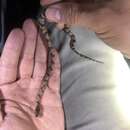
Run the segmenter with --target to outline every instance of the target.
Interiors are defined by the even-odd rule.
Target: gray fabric
[[[130,69],[130,59],[125,58],[126,61]]]
[[[61,84],[61,91],[64,107],[66,119],[66,129],[69,130],[125,130],[130,127],[128,120],[127,122],[119,109],[114,91],[119,86],[116,75],[117,72],[121,74],[120,76],[125,77],[118,66],[118,62],[123,64],[124,68],[127,68],[127,65],[120,53],[112,49],[106,45],[100,40],[95,36],[95,34],[89,31],[82,28],[76,27],[72,29],[77,39],[76,47],[83,53],[96,59],[104,62],[104,64],[95,63],[95,62],[81,58],[70,50],[69,45],[69,38],[62,32],[54,29],[52,36],[54,42],[54,46],[58,48],[60,53],[61,61],[62,65]],[[122,81],[124,84],[121,86],[125,88],[126,81]]]

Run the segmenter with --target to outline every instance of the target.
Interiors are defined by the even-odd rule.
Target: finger
[[[54,92],[59,93],[60,87],[60,61],[59,56],[56,50],[54,49],[53,48],[53,52],[52,52],[54,57],[53,58],[54,65],[53,63],[52,67],[52,71],[49,82],[49,88],[53,90]]]
[[[40,1],[41,5],[43,5],[50,4],[61,0],[42,0]]]
[[[46,70],[47,60],[46,62],[47,58],[47,50],[44,44],[45,44],[46,40],[43,41],[40,36],[39,34],[38,39],[38,41],[36,50],[35,61],[35,65],[33,74],[33,78],[36,79],[42,80],[45,74]]]
[[[80,4],[80,7],[79,4],[72,2],[65,2],[67,3],[63,2],[65,3],[59,3],[61,4],[54,5],[48,8],[46,12],[46,17],[47,15],[48,20],[58,23],[59,23],[63,24],[62,23],[70,25],[75,25],[86,26],[87,24],[87,27],[91,27],[91,23],[93,19],[93,15],[94,16],[92,12],[87,11],[86,6],[86,4]]]
[[[60,63],[59,56],[56,50],[54,49],[53,48],[52,54],[54,55],[53,58],[53,62],[54,62],[52,66],[52,71],[49,79],[49,83],[48,86],[50,86],[46,89],[45,90],[44,94],[42,98],[42,104],[45,112],[47,109],[44,107],[48,106],[53,107],[60,107],[62,106],[61,102],[60,91]]]
[[[33,76],[32,75],[34,64],[34,57],[36,45],[37,35],[37,29],[35,25],[31,19],[29,19],[25,21],[23,25],[23,29],[25,33],[25,39],[24,48],[22,53],[22,57],[21,60],[19,73],[21,78],[25,78]]]
[[[5,45],[0,61],[0,84],[2,84],[15,81],[17,76],[18,65],[19,59],[21,53],[22,47],[23,49],[24,37],[24,32],[23,34],[22,30],[18,29],[14,29],[10,34],[5,44]]]

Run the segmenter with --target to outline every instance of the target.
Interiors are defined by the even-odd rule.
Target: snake
[[[36,106],[34,112],[36,117],[40,117],[43,116],[43,108],[41,104],[41,101],[45,91],[48,86],[49,88],[49,81],[51,74],[51,73],[53,69],[52,68],[53,63],[54,65],[53,56],[54,58],[53,49],[54,49],[52,45],[51,36],[49,35],[48,28],[46,24],[46,22],[48,22],[47,18],[46,17],[45,13],[48,7],[50,7],[52,5],[57,4],[65,1],[58,1],[47,5],[42,6],[39,12],[39,14],[37,20],[38,25],[41,35],[44,36],[47,41],[48,46],[47,57],[47,69],[44,77],[43,78],[42,82],[39,89],[38,93],[36,97]],[[104,63],[102,62],[97,60],[83,54],[78,51],[77,50],[75,47],[76,37],[71,30],[69,26],[65,24],[63,29],[62,29],[70,38],[70,46],[71,50],[81,57],[95,62],[98,63]]]

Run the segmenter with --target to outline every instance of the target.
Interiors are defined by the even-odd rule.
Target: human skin
[[[48,20],[62,24],[64,23],[70,25],[75,25],[84,27],[89,29],[95,32],[99,38],[100,38],[107,44],[111,47],[120,51],[124,54],[128,56],[130,59],[130,0],[64,0],[65,2],[63,3],[51,6],[46,12],[46,17],[47,15]],[[52,3],[59,0],[41,0],[41,4],[46,3],[44,4]]]
[[[0,130],[57,130],[64,130],[64,116],[63,112],[61,99],[60,94],[60,65],[58,53],[54,48],[53,53],[55,55],[53,59],[54,63],[52,68],[53,68],[49,82],[49,87],[45,91],[44,95],[41,102],[43,110],[43,116],[35,118],[34,111],[36,104],[36,96],[40,87],[40,85],[45,74],[46,70],[47,52],[46,41],[45,39],[41,39],[39,34],[33,21],[29,19],[24,22],[22,29],[14,29],[10,34],[7,40],[2,54],[0,58],[0,105],[5,104],[2,110],[6,113],[0,123]],[[1,116],[2,118],[2,111]]]

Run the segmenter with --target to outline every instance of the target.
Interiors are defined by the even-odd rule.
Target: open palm
[[[7,40],[2,54],[0,60],[0,93],[1,115],[2,119],[0,123],[0,130],[57,130],[64,130],[64,117],[60,95],[60,66],[58,54],[54,49],[53,54],[55,55],[53,59],[54,63],[53,68],[49,82],[49,87],[45,91],[44,95],[41,102],[43,110],[43,117],[35,117],[34,111],[36,106],[36,96],[40,87],[43,78],[46,72],[47,51],[44,45],[46,40],[42,41],[40,37],[35,26],[31,19],[24,22],[23,29],[16,29],[11,32]]]

